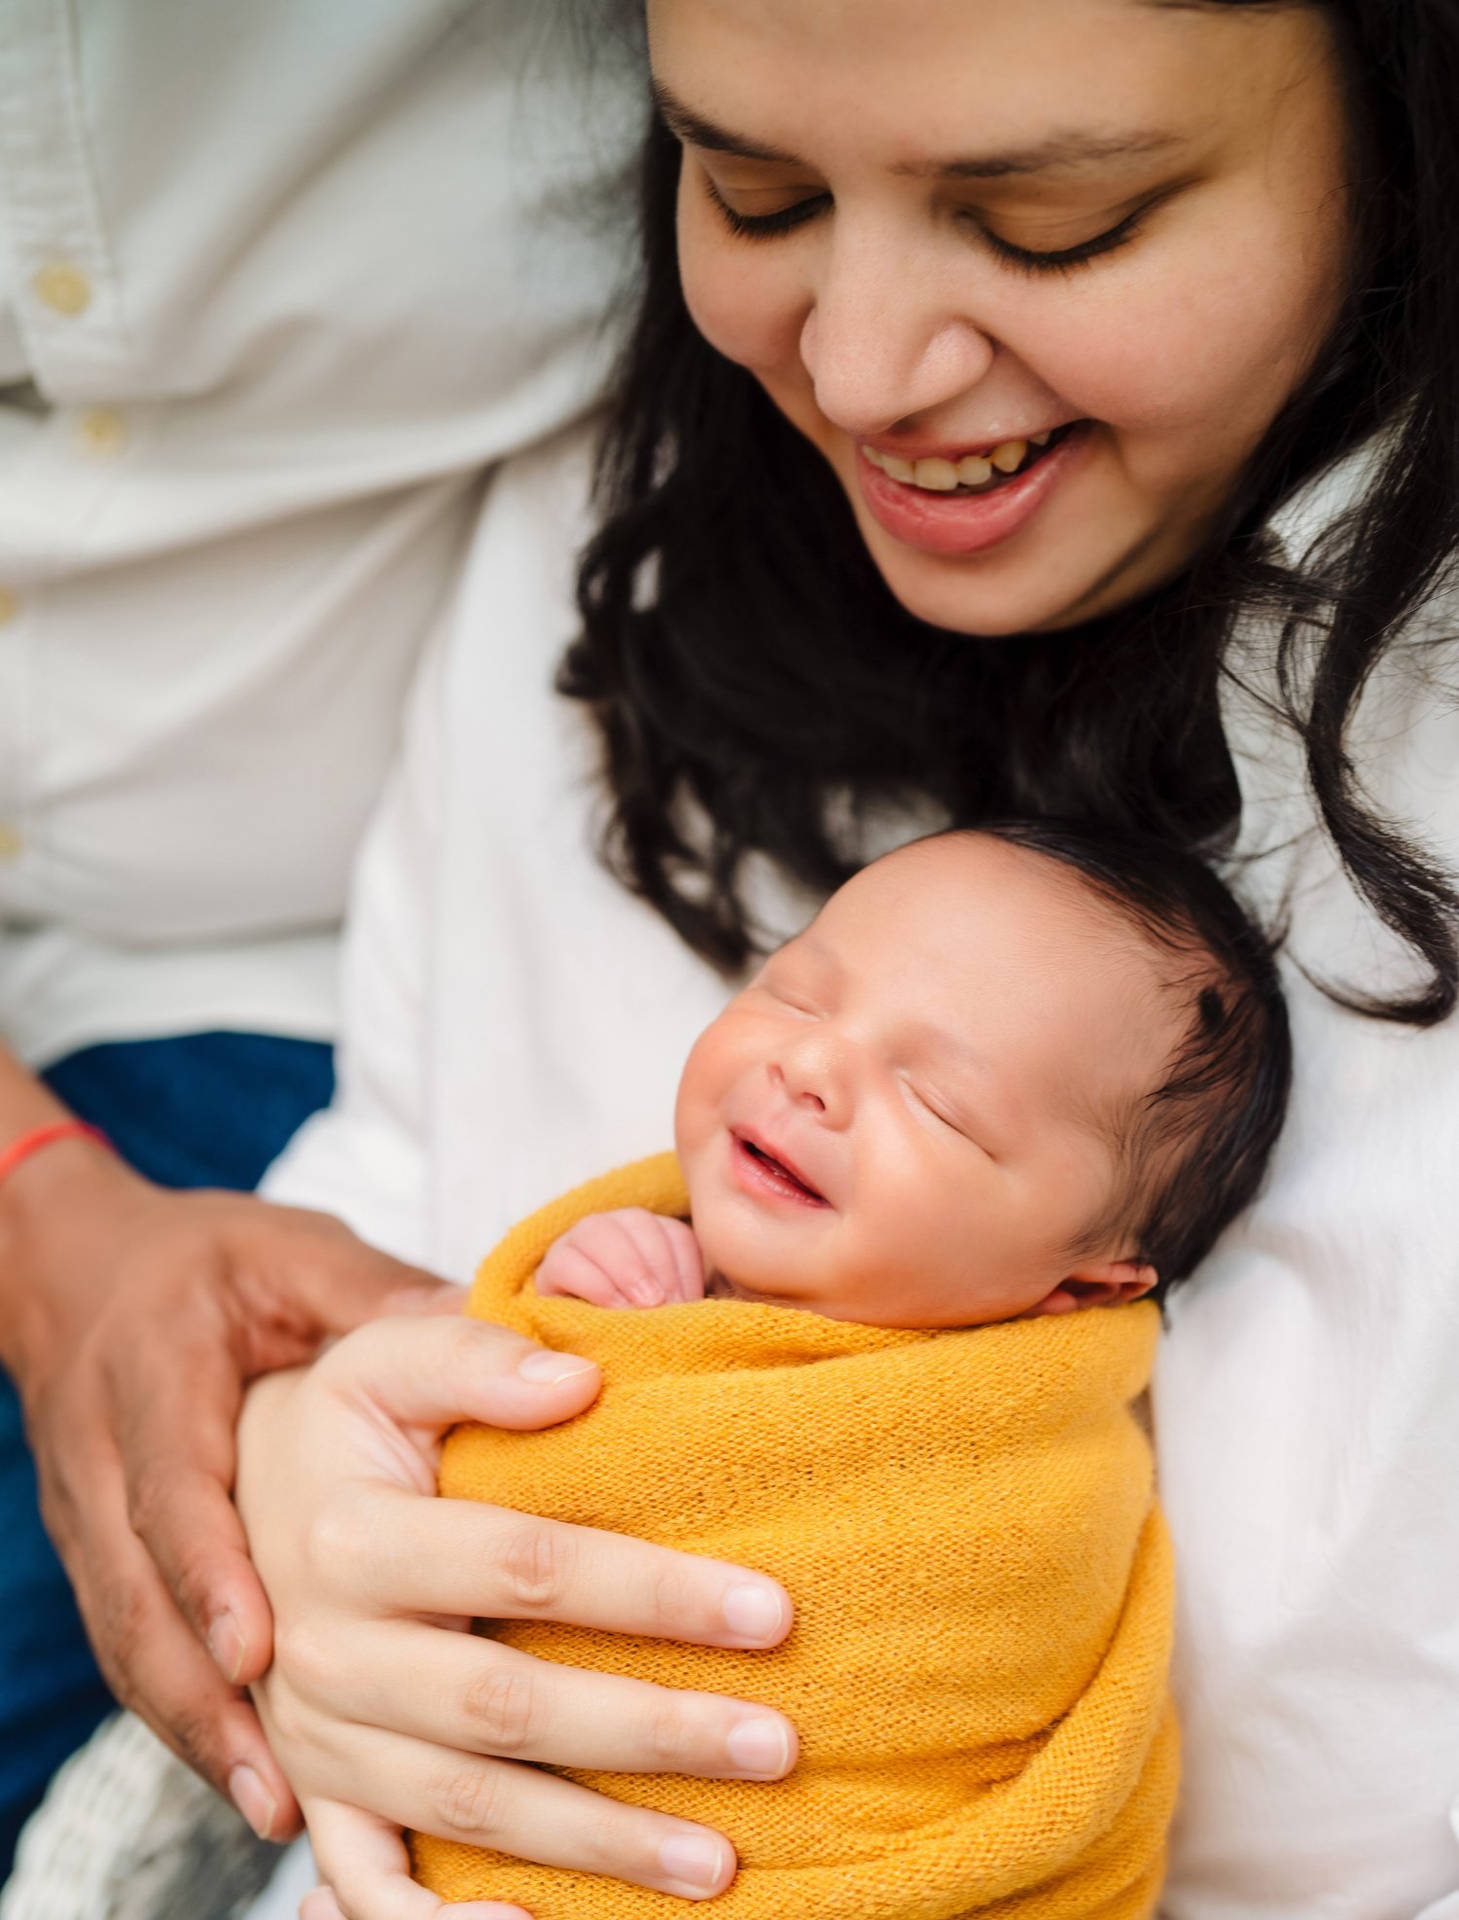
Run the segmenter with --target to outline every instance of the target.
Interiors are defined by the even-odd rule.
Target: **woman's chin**
[[[1049,523],[1034,536],[969,555],[927,554],[893,538],[854,497],[858,524],[869,553],[891,594],[916,618],[948,631],[989,639],[1067,629],[1135,601],[1185,562],[1179,554],[1162,567],[1149,535],[1126,528],[1102,530],[1088,523],[1066,532]]]
[[[989,638],[1055,630],[1089,617],[1090,605],[1101,584],[1097,571],[1071,568],[1069,555],[1013,559],[1009,556],[946,557],[920,553],[896,542],[868,516],[861,527],[869,552],[893,597],[915,618],[951,632]]]

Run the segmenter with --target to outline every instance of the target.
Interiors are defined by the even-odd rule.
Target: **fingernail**
[[[594,1370],[595,1363],[579,1357],[543,1349],[535,1349],[524,1356],[516,1368],[519,1377],[537,1384],[556,1384]]]
[[[211,1656],[230,1684],[237,1685],[247,1652],[247,1644],[234,1615],[229,1611],[224,1611],[215,1618],[207,1632],[206,1643]]]
[[[277,1810],[277,1804],[254,1769],[246,1764],[238,1764],[228,1774],[228,1791],[235,1805],[248,1824],[261,1839],[269,1839]]]
[[[762,1715],[744,1720],[731,1729],[726,1739],[726,1748],[732,1764],[743,1773],[768,1778],[780,1778],[786,1771],[790,1756],[789,1739],[783,1724],[774,1718]]]
[[[662,1304],[664,1300],[663,1290],[656,1282],[646,1279],[639,1279],[631,1283],[629,1290],[631,1296],[638,1306],[651,1307]]]
[[[772,1643],[779,1638],[784,1621],[783,1602],[779,1593],[765,1585],[744,1583],[727,1589],[722,1604],[722,1613],[726,1624],[735,1635],[751,1642]]]
[[[727,1864],[725,1843],[708,1834],[682,1833],[663,1841],[659,1849],[660,1870],[672,1881],[667,1891],[679,1891],[692,1895],[702,1895],[712,1892],[723,1879]]]

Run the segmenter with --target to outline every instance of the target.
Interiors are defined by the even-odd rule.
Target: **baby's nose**
[[[819,1033],[784,1053],[777,1069],[786,1096],[791,1103],[805,1111],[834,1119],[846,1107],[845,1074],[827,1035]]]

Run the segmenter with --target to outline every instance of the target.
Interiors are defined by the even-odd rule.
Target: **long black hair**
[[[604,848],[618,875],[657,909],[691,947],[728,972],[741,967],[759,942],[741,887],[745,855],[758,851],[816,890],[830,890],[860,862],[854,823],[869,805],[918,796],[960,825],[1012,814],[1080,817],[1216,854],[1232,841],[1240,802],[1217,711],[1223,653],[1237,615],[1264,608],[1283,622],[1279,674],[1320,817],[1360,894],[1427,964],[1428,983],[1394,999],[1329,988],[1361,1011],[1424,1026],[1446,1017],[1459,994],[1458,898],[1447,874],[1366,801],[1346,747],[1348,724],[1375,665],[1451,567],[1459,538],[1459,11],[1455,0],[1318,0],[1334,26],[1349,90],[1357,180],[1354,284],[1313,372],[1275,420],[1204,551],[1178,578],[1138,603],[1073,631],[990,640],[942,631],[912,617],[890,594],[867,553],[838,480],[745,371],[710,348],[692,324],[681,293],[674,235],[679,145],[661,124],[652,125],[643,160],[644,289],[600,461],[602,525],[582,560],[578,594],[583,630],[561,669],[562,691],[591,702],[602,727],[611,806]],[[1299,572],[1277,564],[1263,526],[1303,482],[1384,430],[1369,490]],[[1204,4],[1277,5],[1291,0],[1204,0]]]

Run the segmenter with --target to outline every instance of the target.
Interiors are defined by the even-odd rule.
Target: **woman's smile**
[[[1004,441],[984,454],[961,455],[955,462],[944,456],[919,457],[915,462],[902,455],[889,455],[863,442],[856,477],[866,506],[881,527],[893,538],[924,553],[948,556],[977,553],[1011,538],[1027,526],[1075,464],[1087,443],[1089,430],[1072,427],[1052,436]]]

